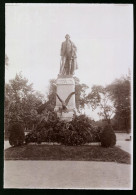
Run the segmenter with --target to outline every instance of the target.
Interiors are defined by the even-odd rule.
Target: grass
[[[116,147],[108,148],[104,148],[100,146],[74,146],[54,145],[22,145],[24,146],[16,147],[12,147],[5,150],[5,160],[65,160],[84,161],[95,161],[114,162],[130,164],[130,154]]]

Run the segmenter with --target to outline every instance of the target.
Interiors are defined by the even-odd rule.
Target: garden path
[[[106,189],[104,188],[113,189],[132,189],[131,183],[132,185],[131,172],[131,165],[110,162],[76,161],[5,161],[5,165],[4,169],[5,171],[4,176],[4,188],[33,188],[40,189],[38,188],[49,189],[96,189]]]

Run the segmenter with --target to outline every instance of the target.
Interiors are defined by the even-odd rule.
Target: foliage
[[[81,83],[83,84],[81,84],[79,79],[77,77],[73,77],[75,81],[75,90],[76,94],[75,95],[76,107],[78,111],[78,112],[82,112],[80,111],[85,108],[85,104],[87,103],[86,100],[86,91],[89,87],[85,84]]]
[[[33,142],[41,143],[42,142],[57,142],[66,145],[81,145],[89,142],[93,142],[100,141],[100,135],[101,129],[97,127],[93,126],[91,120],[84,115],[77,116],[71,121],[70,122],[62,121],[55,115],[57,113],[50,113],[48,117],[49,118],[44,119],[37,125],[36,129],[27,135],[25,141],[26,139],[26,143]]]
[[[87,105],[91,105],[93,111],[97,108],[100,110],[98,113],[101,118],[101,122],[104,123],[104,121],[106,121],[110,124],[112,125],[115,130],[127,131],[127,133],[129,133],[131,128],[131,98],[130,94],[131,90],[130,82],[131,82],[130,78],[130,74],[118,79],[117,79],[109,85],[105,87],[96,85],[93,86],[91,92],[85,97]]]
[[[41,104],[37,110],[40,115],[43,111],[44,113],[44,110],[49,111],[54,111],[54,110],[56,103],[56,94],[55,96],[56,90],[56,81],[55,79],[51,79],[49,83],[49,87],[47,95],[47,101],[46,101],[42,104]]]
[[[37,107],[42,104],[43,99],[44,99],[43,95],[38,92],[33,91],[32,84],[28,84],[28,80],[27,79],[23,77],[21,73],[18,74],[17,73],[15,79],[10,80],[8,84],[5,85],[5,123],[9,123],[13,120],[22,121],[26,129],[28,128],[32,128],[32,126],[36,123],[38,115],[37,114]]]
[[[105,120],[109,123],[110,123],[111,118],[115,112],[114,103],[112,97],[111,99],[111,95],[109,91],[105,86],[105,88],[101,86],[94,85],[92,88],[91,94],[90,92],[86,98],[87,103],[91,105],[91,106],[94,111],[97,107],[98,108],[101,110],[98,113],[100,117]]]
[[[100,138],[101,142],[101,146],[106,147],[113,147],[116,143],[116,136],[111,126],[111,124],[110,126],[109,124],[105,126],[101,134]]]
[[[24,142],[25,137],[24,130],[24,129],[20,123],[12,121],[12,124],[9,125],[9,134],[10,134],[9,138],[9,142],[11,146],[18,146],[23,144]]]
[[[130,83],[130,75],[129,75],[125,77],[120,78],[122,79],[117,79],[111,84],[107,87],[110,92],[112,96],[113,101],[115,102],[114,105],[116,111],[115,112],[115,116],[113,120],[114,125],[116,129],[121,130],[127,130],[125,131],[129,132],[131,128],[131,101],[130,92],[131,88]]]

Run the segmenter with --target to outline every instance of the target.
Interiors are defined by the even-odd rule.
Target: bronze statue
[[[76,57],[77,59],[76,53],[77,49],[74,43],[70,40],[70,36],[68,34],[65,36],[66,40],[67,41],[62,42],[61,49],[61,58],[60,69],[60,73],[58,74],[63,75],[73,75],[75,70],[78,68],[77,63]]]

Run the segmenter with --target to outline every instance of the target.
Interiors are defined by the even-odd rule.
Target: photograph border
[[[20,190],[23,190],[24,193],[33,193],[31,194],[41,193],[41,194],[46,192],[47,193],[51,193],[49,192],[56,193],[58,192],[63,193],[64,191],[68,192],[73,193],[77,191],[84,192],[88,192],[91,190],[85,189],[74,189],[76,190],[70,189],[68,190],[64,189],[60,190],[62,189],[4,189],[3,186],[4,185],[3,182],[4,174],[3,170],[4,164],[4,144],[3,146],[4,138],[4,94],[5,74],[5,3],[52,3],[103,3],[120,3],[124,4],[124,3],[128,4],[132,4],[135,5],[134,2],[132,1],[85,1],[87,2],[79,1],[75,2],[71,1],[56,2],[40,0],[41,1],[29,1],[31,0],[25,1],[7,1],[9,0],[1,2],[0,5],[1,9],[0,12],[1,16],[0,25],[3,28],[0,28],[1,34],[1,48],[2,52],[0,52],[0,61],[2,65],[0,67],[0,79],[1,77],[0,84],[1,82],[0,89],[0,115],[0,130],[1,128],[0,134],[0,138],[2,138],[0,141],[0,187],[0,191],[3,193],[1,194],[17,193],[17,194],[21,192],[22,193]],[[134,77],[135,73],[134,62],[133,63],[133,129],[135,129],[135,123],[134,118],[135,114],[136,106],[134,102],[136,96],[135,95],[134,85],[136,78]],[[136,131],[133,130],[133,173],[134,173],[136,172],[136,159],[134,153],[136,151],[134,139],[136,136]],[[136,175],[134,174],[133,174],[133,190],[136,189],[136,179]],[[135,13],[134,6],[133,10],[134,10],[134,16],[136,15]],[[135,39],[134,37],[134,41],[135,43]],[[96,191],[96,189],[93,190]],[[135,54],[135,49],[134,52]],[[102,189],[97,189],[100,190]]]

